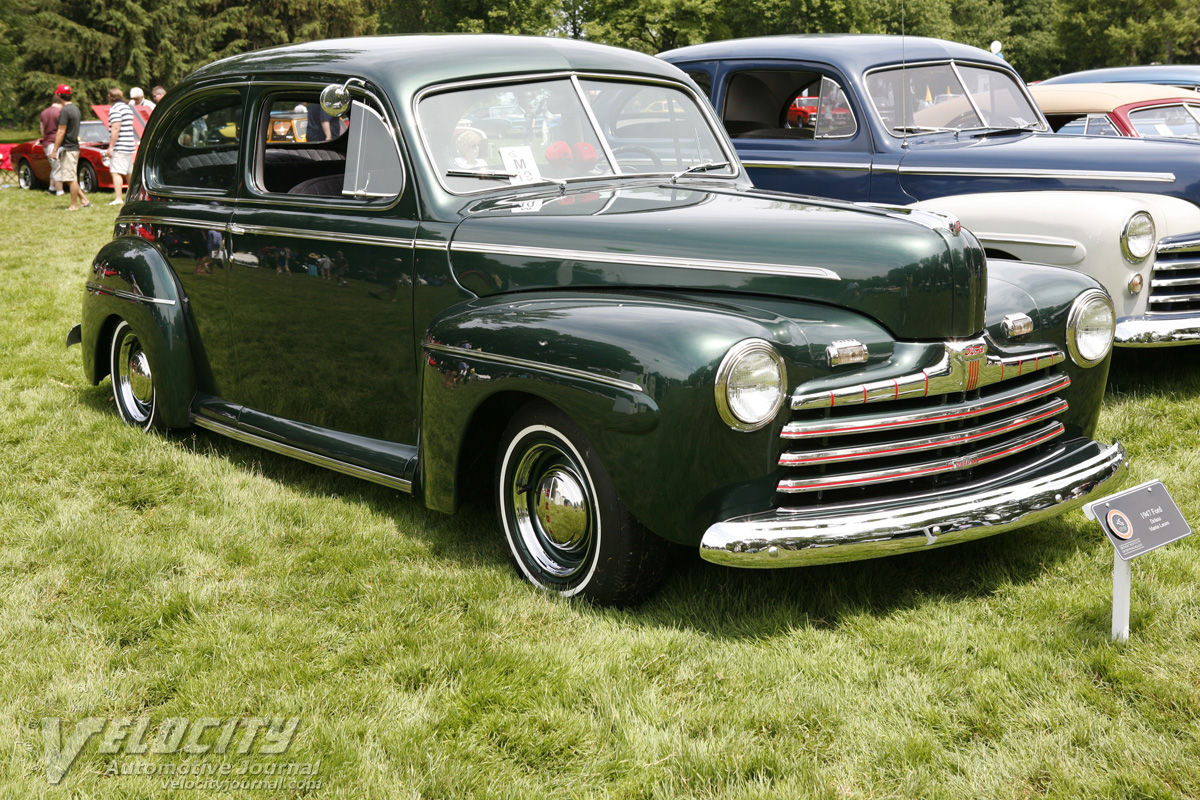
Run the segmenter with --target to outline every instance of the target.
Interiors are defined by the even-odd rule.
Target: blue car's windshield
[[[1018,128],[1034,130],[1047,130],[1043,118],[1030,101],[1015,78],[1005,71],[960,63],[914,65],[877,70],[868,74],[865,83],[875,109],[887,130],[895,136],[927,131],[959,131],[998,128]]]

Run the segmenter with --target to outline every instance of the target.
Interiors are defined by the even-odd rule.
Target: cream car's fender
[[[1098,279],[1112,296],[1118,317],[1139,317],[1144,314],[1155,257],[1154,251],[1142,261],[1130,261],[1122,254],[1121,234],[1131,215],[1144,210],[1154,218],[1156,238],[1200,231],[1200,209],[1187,201],[1162,195],[1139,193],[1067,191],[1032,191],[948,196],[916,203],[911,207],[953,214],[981,241],[990,256],[1067,267],[1081,271]],[[1134,273],[1142,274],[1144,288],[1135,295],[1128,287]]]

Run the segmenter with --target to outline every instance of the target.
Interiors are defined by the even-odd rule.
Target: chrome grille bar
[[[781,435],[786,439],[832,436],[899,429],[923,425],[956,422],[1003,410],[1036,400],[1067,388],[1070,384],[1070,378],[1064,374],[1039,377],[1036,381],[983,398],[951,404],[902,412],[887,410],[861,414],[845,419],[822,419],[791,422],[786,425]]]
[[[806,451],[789,451],[782,454],[779,460],[780,465],[788,467],[814,466],[873,458],[886,458],[942,448],[969,445],[983,440],[1010,433],[1048,419],[1067,409],[1068,403],[1060,398],[1052,398],[1049,402],[1025,409],[1020,413],[974,427],[942,432],[924,437],[848,447]]]
[[[797,493],[849,488],[887,482],[926,477],[968,469],[1031,449],[1062,434],[1065,426],[1058,422],[1051,422],[1040,426],[1016,438],[1007,440],[986,448],[959,455],[936,459],[916,464],[909,464],[878,469],[816,476],[811,478],[790,478],[779,481],[778,491],[782,493]]]

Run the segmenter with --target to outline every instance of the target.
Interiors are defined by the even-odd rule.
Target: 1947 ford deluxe
[[[74,342],[82,341],[84,370],[94,383],[110,375],[120,417],[142,428],[198,427],[418,495],[431,508],[451,512],[467,497],[492,492],[508,548],[523,577],[548,590],[613,604],[633,603],[657,586],[673,540],[727,566],[767,567],[838,562],[944,545],[1009,530],[1073,508],[1121,480],[1123,449],[1093,441],[1115,327],[1112,301],[1092,278],[1067,270],[1024,263],[990,278],[982,247],[952,216],[908,209],[863,209],[840,201],[796,198],[752,189],[727,137],[693,84],[673,66],[650,57],[570,40],[435,35],[320,42],[250,53],[204,67],[178,86],[151,118],[113,239],[95,257]],[[273,113],[315,104],[344,124],[330,141],[276,141],[269,133]],[[480,126],[499,108],[516,107],[522,124]]]

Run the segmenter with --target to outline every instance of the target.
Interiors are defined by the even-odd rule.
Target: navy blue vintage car
[[[1131,346],[1200,343],[1200,165],[1200,149],[1195,142],[1055,136],[1016,72],[1004,60],[978,48],[930,38],[864,35],[796,35],[724,41],[671,50],[659,56],[685,70],[708,94],[754,183],[764,189],[874,203],[923,205],[957,214],[994,256],[1071,266],[1101,278],[1119,306],[1117,345]],[[1118,205],[1123,222],[1097,240],[1101,213],[1113,216]]]

